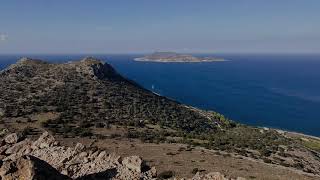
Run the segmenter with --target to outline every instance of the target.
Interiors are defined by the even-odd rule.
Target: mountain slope
[[[119,75],[110,65],[92,58],[86,58],[78,62],[74,62],[63,64],[51,64],[43,61],[24,58],[16,64],[1,72],[0,77],[0,90],[3,94],[0,98],[0,107],[4,113],[5,117],[16,117],[25,116],[36,113],[47,112],[53,112],[60,113],[60,119],[69,123],[94,122],[104,122],[122,124],[136,124],[143,123],[160,124],[175,129],[181,129],[188,132],[193,132],[214,131],[218,125],[223,126],[223,123],[216,119],[210,118],[198,112],[188,108],[176,102],[157,95],[143,88]]]

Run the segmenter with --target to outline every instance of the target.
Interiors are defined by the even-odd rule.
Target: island
[[[135,61],[154,62],[177,62],[181,63],[190,62],[209,62],[226,61],[226,60],[222,58],[212,57],[196,57],[192,55],[188,54],[182,54],[174,52],[156,52],[149,55],[147,55],[143,57],[136,58],[134,59]]]

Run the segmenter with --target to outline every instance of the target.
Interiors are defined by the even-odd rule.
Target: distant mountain
[[[209,57],[197,57],[187,54],[181,54],[173,52],[155,52],[155,53],[138,58],[135,58],[136,61],[142,61],[161,62],[210,62],[219,61],[223,61],[225,60],[221,58]]]

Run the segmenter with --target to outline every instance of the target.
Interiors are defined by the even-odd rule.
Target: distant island
[[[173,52],[155,52],[155,53],[148,55],[147,55],[143,57],[133,59],[136,61],[155,62],[182,62],[180,63],[187,62],[209,62],[224,61],[226,60],[222,58],[210,57],[196,57],[189,54],[181,54]]]

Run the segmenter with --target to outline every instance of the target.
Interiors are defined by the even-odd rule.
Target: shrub
[[[199,170],[198,168],[194,168],[192,171],[192,174],[196,174]]]
[[[22,132],[23,136],[31,135],[32,133],[32,128],[31,127],[28,127],[24,128]]]
[[[271,163],[272,161],[271,160],[267,158],[263,158],[263,161],[266,163]]]
[[[174,172],[172,171],[164,171],[162,172],[158,175],[159,180],[160,179],[168,179],[173,177],[174,176]]]
[[[260,155],[263,156],[267,157],[271,155],[272,152],[264,148],[260,150],[259,151]]]
[[[99,122],[95,124],[96,129],[97,128],[101,128],[105,127],[105,124],[101,122]]]
[[[94,133],[90,132],[90,130],[86,130],[80,133],[81,138],[82,137],[86,137],[94,135],[92,134]]]
[[[296,163],[292,166],[298,169],[303,169],[304,167],[304,165],[300,162]]]

